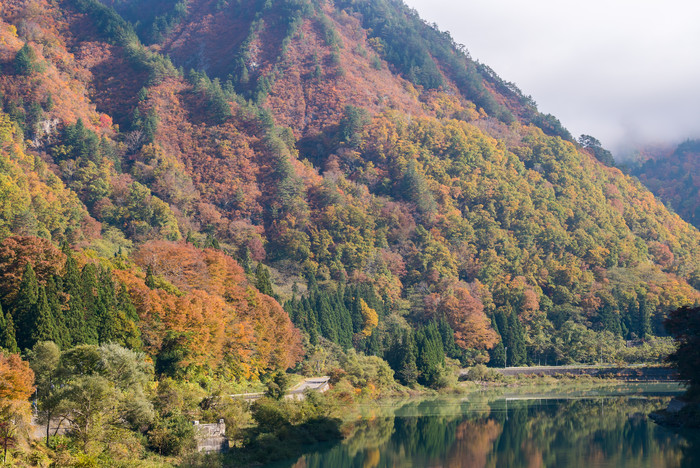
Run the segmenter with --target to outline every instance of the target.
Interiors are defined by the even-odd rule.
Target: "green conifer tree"
[[[241,256],[241,265],[243,268],[246,274],[250,273],[252,268],[252,258],[251,254],[250,249],[246,246]]]
[[[100,268],[98,275],[98,287],[97,302],[95,310],[95,314],[99,343],[109,343],[117,340],[117,327],[120,319],[116,305],[116,300],[114,283],[112,279],[111,272],[105,268]]]
[[[64,314],[66,327],[70,336],[64,337],[64,342],[70,341],[71,345],[83,344],[87,342],[86,338],[85,307],[82,298],[83,290],[82,292],[80,273],[75,260],[70,249],[65,246],[63,250],[67,257],[64,268],[63,283],[63,292],[68,295],[68,307]]]
[[[258,290],[262,293],[272,297],[275,297],[273,292],[270,274],[269,270],[260,262],[259,262],[256,268],[255,273],[255,285]]]
[[[338,343],[339,340],[337,328],[338,326],[332,309],[324,292],[316,294],[316,310],[318,311],[319,325],[321,335],[333,342]]]
[[[646,296],[643,292],[638,292],[639,314],[639,330],[638,334],[639,338],[644,339],[648,338],[652,331],[651,322],[652,308],[648,302]]]
[[[435,322],[431,322],[430,324],[423,327],[416,333],[417,365],[420,375],[420,383],[433,387],[438,386],[445,360],[445,356],[440,335]]]
[[[40,341],[51,341],[55,342],[58,340],[56,326],[47,298],[45,289],[43,286],[39,288],[39,297],[36,305],[35,322],[33,327],[32,327],[29,344],[26,348],[31,348],[36,343]]]
[[[41,68],[37,62],[37,57],[32,46],[31,48],[26,42],[24,45],[17,53],[14,60],[14,67],[17,74],[22,75],[30,75]]]
[[[0,348],[1,348],[11,353],[18,353],[19,351],[16,340],[15,331],[12,315],[8,312],[6,315],[0,304]]]
[[[526,352],[524,332],[523,328],[514,309],[509,305],[510,312],[508,315],[508,327],[510,335],[510,341],[507,354],[508,360],[508,364],[511,366],[520,366],[526,364]]]
[[[492,324],[492,328],[498,333],[501,338],[494,348],[490,351],[490,360],[489,364],[494,367],[505,367],[505,359],[506,355],[504,345],[504,339],[501,334],[495,318],[492,318],[491,322]]]
[[[462,355],[461,351],[456,344],[454,337],[454,332],[444,316],[437,322],[437,327],[441,338],[446,356],[455,359],[460,359]]]
[[[14,302],[14,314],[16,326],[16,336],[19,348],[24,349],[28,348],[30,343],[32,330],[35,323],[36,304],[39,298],[39,289],[37,280],[32,264],[28,263],[25,266],[17,295]]]
[[[48,304],[51,310],[51,314],[54,320],[56,333],[55,332],[56,339],[55,341],[58,346],[63,349],[67,349],[71,347],[70,336],[67,326],[60,299],[59,291],[61,290],[62,281],[60,277],[54,275],[48,279],[46,287],[46,295]]]
[[[85,321],[84,332],[84,344],[91,344],[95,345],[99,344],[99,335],[98,331],[100,318],[105,316],[106,312],[99,300],[99,288],[97,276],[97,269],[95,265],[91,263],[87,263],[83,268],[81,275],[81,286],[84,308],[84,317]]]
[[[148,288],[152,289],[156,289],[156,283],[154,274],[153,269],[151,265],[148,265],[147,268],[146,273],[145,284]]]
[[[416,347],[412,332],[409,330],[404,330],[400,355],[401,353],[401,362],[398,373],[399,378],[404,385],[411,386],[416,384],[419,377],[419,373],[416,360]]]

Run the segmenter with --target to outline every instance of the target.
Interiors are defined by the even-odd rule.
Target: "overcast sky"
[[[630,144],[679,141],[689,137],[700,138],[700,2],[681,0],[461,0],[403,0],[426,20],[437,24],[441,30],[448,30],[456,42],[464,44],[474,58],[488,65],[505,80],[514,82],[525,94],[533,97],[542,112],[554,114],[576,136],[584,133],[593,135],[618,155]]]

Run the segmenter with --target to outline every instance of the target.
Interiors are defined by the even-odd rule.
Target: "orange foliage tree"
[[[218,367],[235,378],[250,378],[272,369],[286,369],[298,361],[301,351],[299,332],[292,324],[287,314],[275,300],[259,292],[249,284],[240,266],[230,257],[215,249],[199,249],[185,242],[151,241],[141,246],[133,257],[142,268],[150,267],[158,279],[153,290],[147,287],[143,278],[135,272],[122,270],[115,273],[126,284],[141,318],[141,328],[146,345],[152,353],[157,354],[172,344],[167,342],[174,340],[183,357],[178,364],[182,369],[192,365]]]
[[[65,255],[48,240],[36,237],[26,236],[14,236],[4,239],[0,245],[0,293],[6,303],[10,303],[20,284],[25,265],[31,263],[41,285],[53,274],[58,274],[65,262]]]
[[[484,307],[481,301],[470,293],[466,287],[457,286],[441,303],[439,307],[454,331],[455,343],[463,349],[490,349],[498,343],[498,335],[491,327],[490,321],[484,312]]]
[[[19,432],[25,430],[29,423],[30,415],[30,405],[28,401],[34,390],[34,374],[27,362],[21,360],[20,356],[16,354],[8,354],[0,353],[0,442],[3,447],[3,464],[6,456],[7,449],[16,442]]]

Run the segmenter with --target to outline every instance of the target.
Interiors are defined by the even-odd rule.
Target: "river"
[[[315,447],[298,459],[272,465],[276,467],[310,468],[457,467],[479,468],[484,467],[621,467],[700,467],[700,432],[691,430],[672,430],[657,425],[647,417],[650,412],[664,407],[672,396],[680,393],[679,385],[666,383],[624,384],[599,388],[561,390],[533,393],[522,391],[494,391],[474,392],[463,396],[384,401],[379,404],[359,408],[356,420],[346,426],[347,437],[337,444]]]

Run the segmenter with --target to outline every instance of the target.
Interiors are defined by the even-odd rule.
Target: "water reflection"
[[[348,436],[342,443],[307,454],[295,461],[276,466],[303,468],[328,467],[376,468],[389,467],[527,467],[700,467],[698,432],[675,432],[658,426],[647,418],[648,413],[663,406],[668,398],[650,396],[638,397],[619,396],[588,399],[508,399],[426,400],[404,403],[374,411],[348,428]]]

